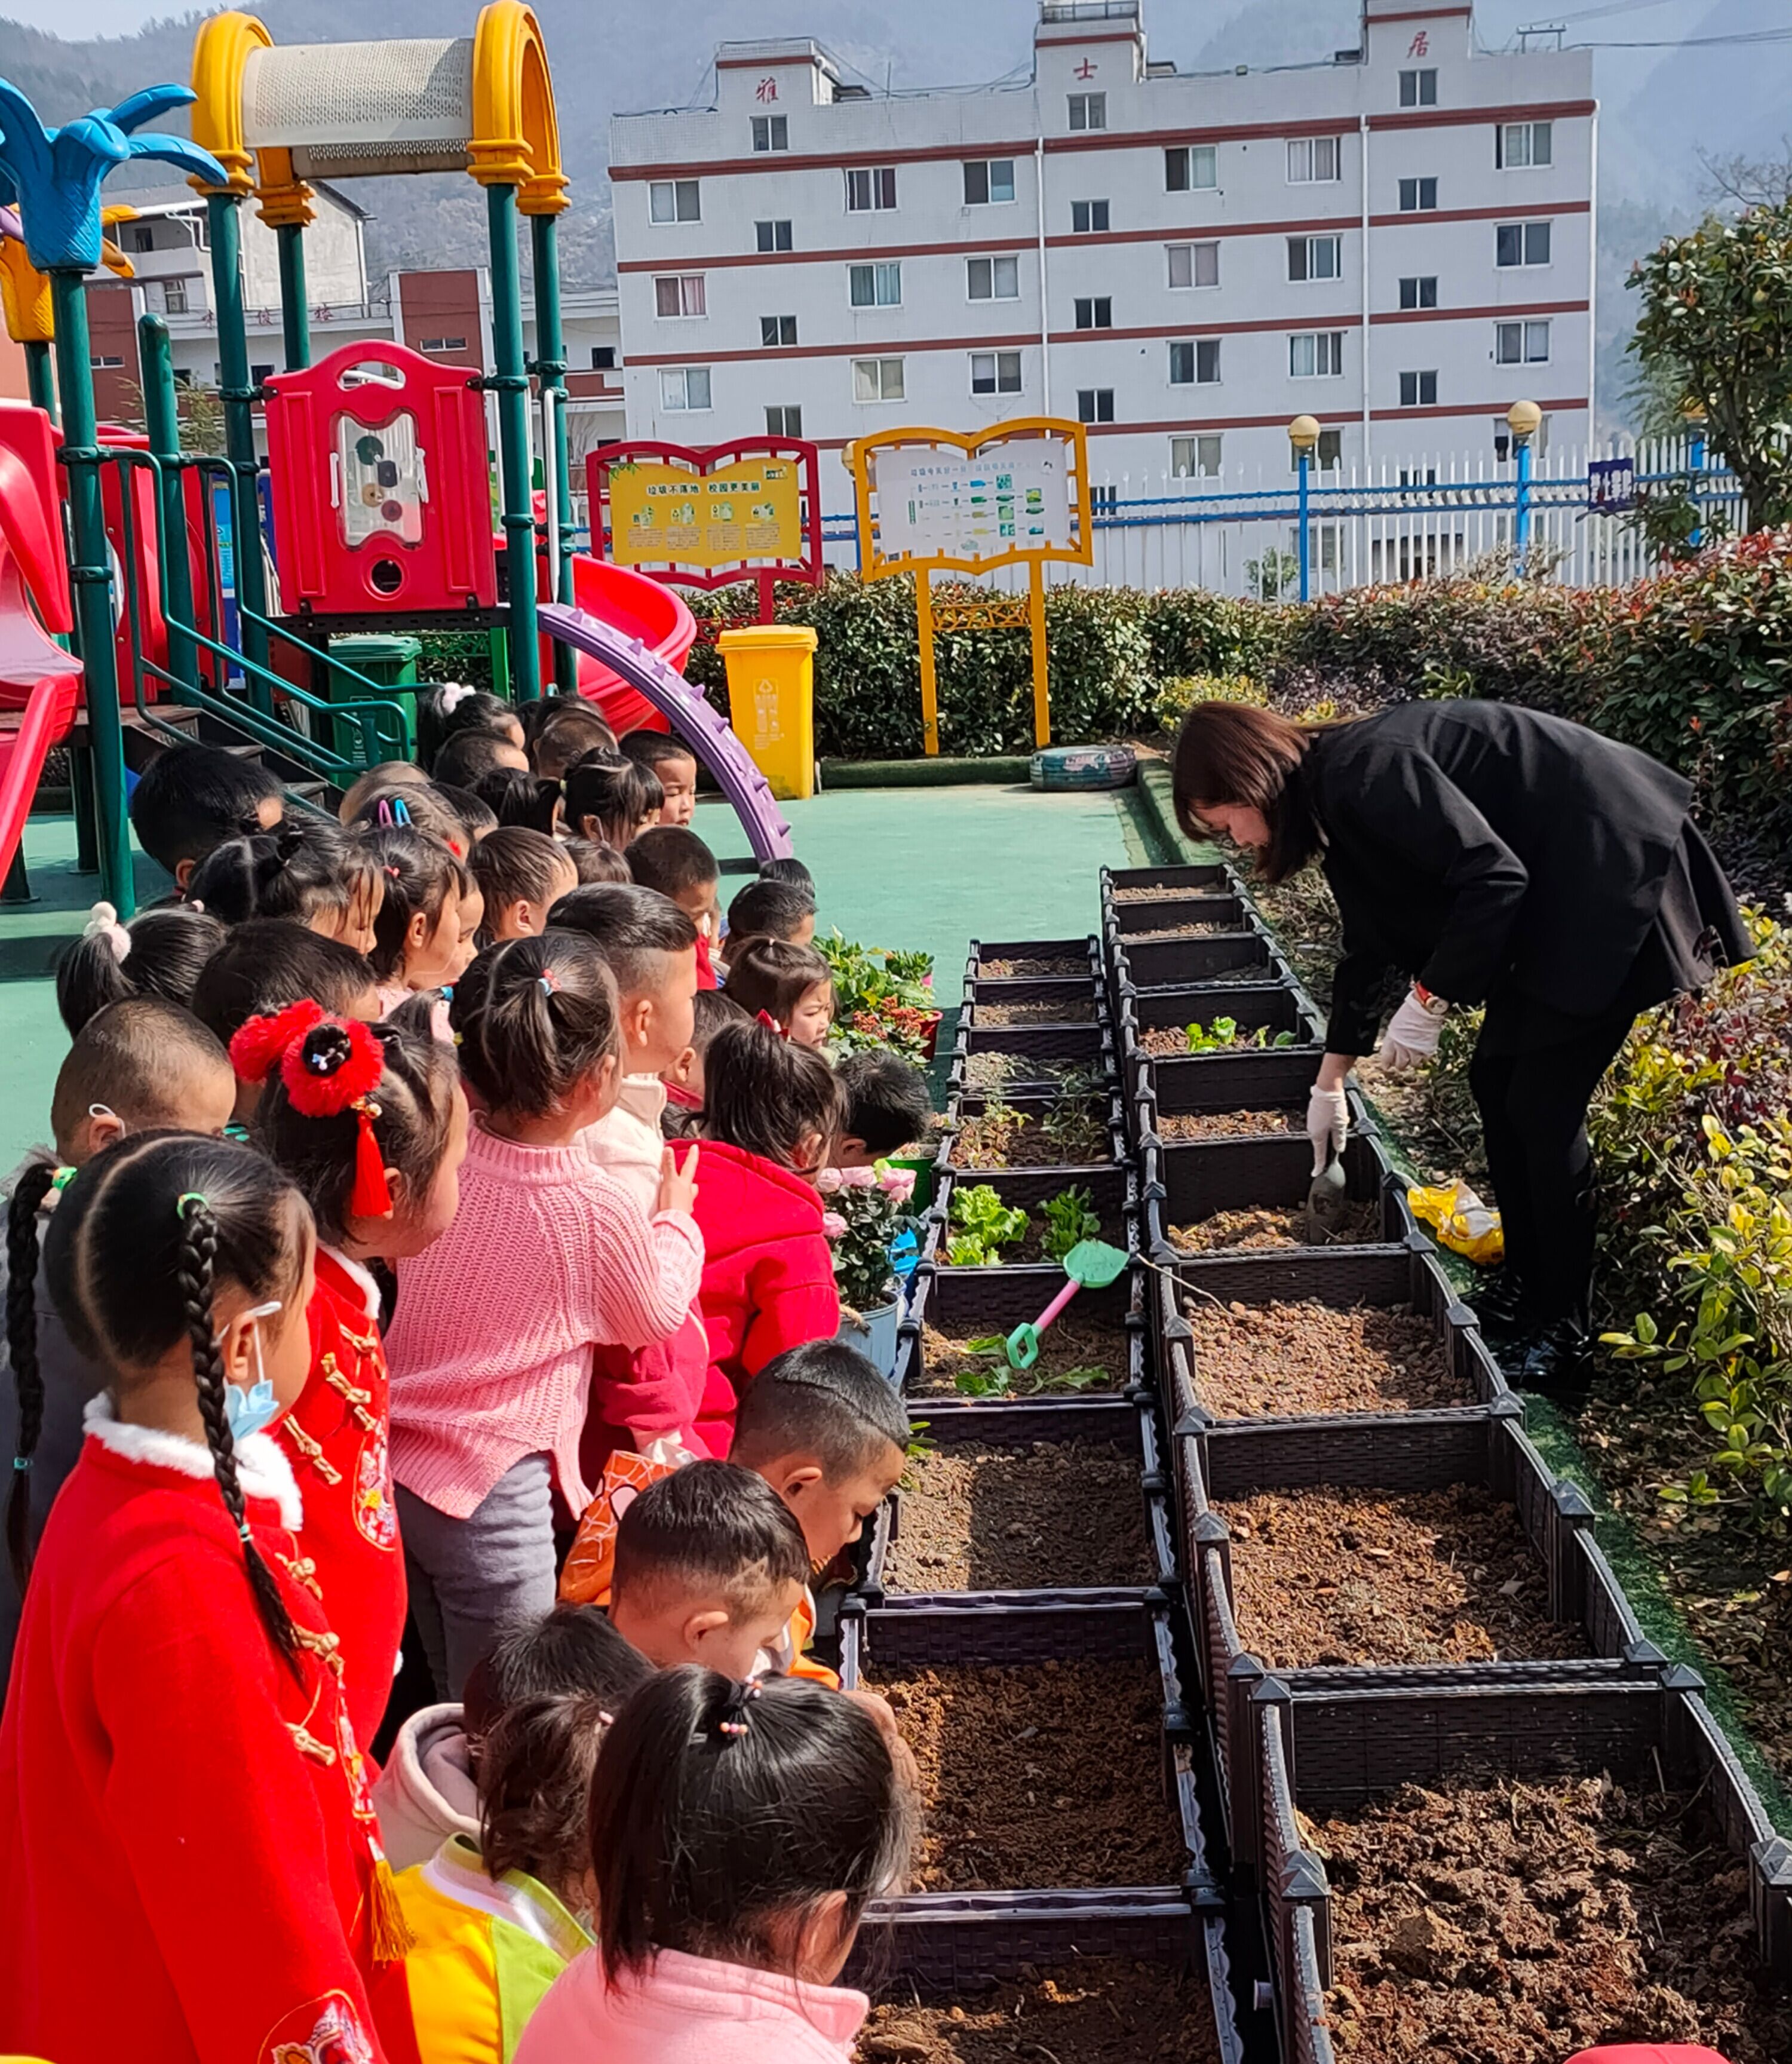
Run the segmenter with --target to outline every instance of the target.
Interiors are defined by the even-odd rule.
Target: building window
[[[1218,433],[1174,437],[1170,441],[1170,472],[1174,478],[1218,478],[1222,472],[1222,441]]]
[[[1436,209],[1438,183],[1436,177],[1402,178],[1399,183],[1399,207],[1401,212],[1427,212]]]
[[[767,117],[758,116],[751,118],[752,149],[755,153],[788,151],[787,118],[782,115]]]
[[[1165,151],[1165,181],[1166,191],[1178,191],[1214,188],[1217,185],[1217,147],[1208,145],[1173,147]]]
[[[592,346],[590,351],[590,365],[592,369],[604,370],[614,370],[617,365],[617,349],[614,345]]]
[[[90,361],[91,369],[96,370],[122,368],[125,361],[122,355],[102,354],[91,356]]]
[[[797,319],[794,315],[763,316],[760,318],[762,348],[794,347],[798,342]]]
[[[163,283],[163,311],[169,314],[183,314],[188,312],[188,288],[185,277],[173,277]]]
[[[1437,105],[1437,73],[1435,69],[1401,70],[1399,80],[1399,106],[1403,108]]]
[[[1288,183],[1295,183],[1336,182],[1340,177],[1339,139],[1336,136],[1289,139],[1287,145],[1287,177]]]
[[[147,253],[155,248],[153,225],[147,224],[132,224],[127,227],[127,240],[123,248],[132,253]]]
[[[849,305],[858,308],[900,306],[901,303],[901,268],[899,262],[882,262],[855,264],[849,267]]]
[[[970,353],[970,387],[973,395],[1012,394],[1022,392],[1021,356],[1018,351]]]
[[[1340,377],[1343,371],[1343,333],[1340,331],[1292,334],[1289,339],[1289,373],[1291,378]]]
[[[967,296],[973,300],[1017,299],[1019,295],[1017,256],[970,258],[967,262]]]
[[[1496,225],[1496,264],[1499,268],[1543,267],[1551,264],[1552,223],[1547,220]]]
[[[852,361],[854,400],[860,404],[904,400],[904,360],[900,357],[858,359]]]
[[[1402,310],[1432,308],[1437,306],[1437,276],[1403,276],[1399,282],[1399,306]]]
[[[896,208],[896,175],[894,166],[848,168],[846,172],[846,204],[848,212],[887,211]]]
[[[1221,340],[1215,338],[1171,341],[1169,349],[1169,377],[1170,384],[1217,384],[1220,379]]]
[[[1074,326],[1078,331],[1112,329],[1112,312],[1111,296],[1079,297],[1074,300]]]
[[[651,221],[656,224],[700,220],[700,182],[694,180],[654,181],[650,183],[650,213]]]
[[[654,284],[657,318],[704,316],[707,313],[704,275],[655,276]]]
[[[707,367],[661,368],[660,377],[661,409],[670,413],[708,411],[711,405],[711,373]]]
[[[1402,372],[1399,376],[1400,406],[1404,407],[1436,405],[1437,397],[1437,375],[1435,370]]]
[[[1168,285],[1173,289],[1216,287],[1219,284],[1219,243],[1215,240],[1166,247],[1168,265]]]
[[[465,337],[445,337],[426,338],[420,340],[418,349],[424,353],[433,352],[464,351],[468,347]],[[274,368],[270,365],[264,372],[256,370],[253,375],[258,385],[263,377],[272,377]]]
[[[1077,389],[1077,420],[1085,424],[1112,422],[1114,419],[1114,393],[1112,388]]]
[[[984,161],[965,161],[962,166],[964,203],[968,207],[1013,202],[1015,199],[1014,163],[1012,159]]]
[[[756,250],[761,253],[789,252],[793,248],[792,227],[790,219],[756,221],[755,226]]]
[[[1495,362],[1500,365],[1546,363],[1550,358],[1550,323],[1547,320],[1496,323]]]
[[[1511,123],[1498,125],[1496,129],[1496,163],[1500,168],[1510,169],[1547,167],[1552,163],[1552,123],[1548,121]]]
[[[770,436],[800,438],[802,435],[802,412],[799,405],[769,406],[765,410],[767,434]]]
[[[1072,132],[1105,131],[1107,127],[1105,92],[1071,94],[1068,97],[1068,127]]]
[[[1109,228],[1109,204],[1106,200],[1073,201],[1072,204],[1073,233],[1080,235],[1106,232]]]
[[[1342,430],[1338,429],[1323,429],[1313,454],[1313,462],[1321,471],[1337,470],[1341,465],[1342,444]]]
[[[1287,239],[1287,276],[1290,281],[1331,280],[1340,278],[1342,268],[1341,236],[1294,236]]]

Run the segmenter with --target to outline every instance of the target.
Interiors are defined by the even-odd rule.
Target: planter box
[[[977,980],[1026,980],[1043,978],[1037,976],[1001,977],[991,975],[987,964],[992,961],[1052,960],[1076,960],[1077,976],[1085,966],[1093,978],[1100,974],[1101,961],[1097,939],[1092,934],[1078,937],[1037,941],[985,941],[973,938],[969,943],[968,974]]]
[[[1271,1047],[1223,1048],[1210,1054],[1156,1055],[1145,1050],[1142,1034],[1167,1027],[1181,1030],[1194,1021],[1210,1028],[1217,1018],[1231,1018],[1242,1034],[1250,1035],[1262,1029],[1271,1042],[1280,1034],[1292,1033],[1299,1044],[1311,1045],[1322,1042],[1324,1026],[1303,1012],[1297,993],[1287,984],[1272,982],[1233,986],[1192,986],[1159,990],[1130,990],[1120,1000],[1123,1049],[1135,1043],[1145,1060],[1230,1058],[1240,1051],[1286,1050]]]
[[[1261,1207],[1303,1207],[1311,1182],[1312,1147],[1303,1133],[1196,1142],[1161,1142],[1154,1132],[1146,1132],[1139,1147],[1147,1186],[1154,1184],[1164,1225],[1192,1225],[1216,1213]],[[1379,1203],[1379,1224],[1371,1244],[1403,1245],[1418,1230],[1405,1199],[1403,1184],[1389,1172],[1375,1139],[1353,1131],[1347,1139],[1343,1158],[1348,1199],[1354,1203]],[[1294,1249],[1267,1248],[1250,1251],[1264,1259]],[[1179,1260],[1205,1258],[1176,1250]],[[1323,1251],[1339,1252],[1334,1243]]]
[[[1247,929],[1246,904],[1234,893],[1198,893],[1144,901],[1117,901],[1104,907],[1104,921],[1123,941],[1130,941],[1135,934],[1172,929],[1186,925],[1210,925],[1227,930]]]
[[[1266,936],[1258,929],[1241,929],[1234,932],[1175,939],[1117,941],[1109,970],[1115,998],[1123,997],[1130,982],[1140,989],[1198,984],[1247,970],[1262,970],[1262,979],[1276,981],[1283,971]]]
[[[1089,1192],[1091,1207],[1101,1219],[1101,1240],[1136,1253],[1140,1236],[1138,1185],[1130,1167],[1115,1164],[1094,1164],[1077,1170],[1034,1169],[948,1171],[940,1175],[936,1194],[941,1228],[937,1241],[928,1243],[928,1258],[942,1269],[954,1266],[944,1259],[950,1236],[949,1199],[953,1188],[986,1186],[993,1188],[1008,1207],[1022,1208],[1038,1219],[1043,1203],[1074,1186]],[[1000,1267],[1041,1266],[1041,1263],[1010,1261]]]
[[[991,1025],[979,1021],[977,1005],[968,1002],[960,1015],[954,1052],[951,1086],[966,1087],[964,1064],[967,1056],[980,1054],[1014,1055],[1021,1064],[1015,1078],[1035,1082],[1048,1080],[1047,1069],[1060,1067],[1094,1072],[1110,1085],[1116,1078],[1116,1051],[1112,1030],[1104,1015],[1096,1022],[1020,1025]]]
[[[927,1374],[922,1329],[927,1324],[953,1338],[1009,1332],[1022,1322],[1035,1320],[1065,1282],[1063,1271],[1053,1264],[1019,1264],[980,1270],[932,1266],[924,1259],[917,1276],[899,1348],[897,1379],[914,1415],[923,1416],[937,1404],[960,1401],[952,1391],[929,1397],[920,1388]],[[1118,1396],[1151,1397],[1146,1376],[1145,1272],[1134,1266],[1105,1288],[1081,1290],[1069,1311],[1125,1329],[1126,1367],[1113,1392],[1030,1395],[1013,1401],[1033,1409],[1065,1412]],[[1006,1409],[1002,1401],[993,1401],[977,1409],[990,1413]]]
[[[1104,905],[1112,892],[1117,899],[1122,891],[1175,889],[1187,894],[1219,893],[1244,894],[1240,878],[1230,865],[1222,861],[1201,864],[1120,869],[1102,869],[1099,877]]]
[[[1316,1047],[1275,1050],[1247,1049],[1199,1056],[1123,1057],[1124,1089],[1130,1106],[1147,1099],[1158,1113],[1166,1115],[1250,1109],[1284,1109],[1304,1113],[1321,1056]],[[1360,1114],[1363,1107],[1352,1089],[1353,1109]]]
[[[1022,1173],[1022,1170],[995,1170],[959,1159],[957,1145],[960,1126],[964,1118],[981,1115],[993,1099],[984,1094],[954,1089],[949,1095],[943,1122],[944,1135],[936,1155],[936,1167],[940,1174],[974,1175],[977,1179],[989,1173]],[[1093,1093],[1089,1103],[1101,1105],[1099,1118],[1108,1141],[1107,1160],[1118,1165],[1126,1160],[1123,1107],[1118,1097],[1105,1090]],[[1054,1096],[1024,1090],[1003,1095],[999,1100],[1017,1113],[1037,1119],[1049,1115],[1058,1099]],[[1085,1160],[1061,1163],[1029,1164],[1027,1173],[1038,1170],[1082,1170],[1100,1163]]]

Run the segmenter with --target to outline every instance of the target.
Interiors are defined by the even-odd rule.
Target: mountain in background
[[[600,285],[614,276],[606,139],[610,114],[708,103],[716,42],[746,37],[816,34],[856,83],[898,91],[1027,77],[1035,0],[910,0],[894,9],[877,0],[660,0],[650,12],[620,0],[534,0],[552,62],[572,207],[562,220],[561,246],[569,285]],[[1601,105],[1597,325],[1601,416],[1609,427],[1622,424],[1629,374],[1623,349],[1634,318],[1622,283],[1635,256],[1695,218],[1709,196],[1703,157],[1785,157],[1792,118],[1792,42],[1702,43],[1699,38],[1752,37],[1786,26],[1786,0],[1661,0],[1658,6],[1604,12],[1583,26],[1595,44],[1646,46],[1670,34],[1683,39],[1677,48],[1601,47],[1594,75]],[[1359,40],[1356,0],[1209,0],[1199,9],[1147,0],[1146,18],[1153,54],[1192,70],[1323,62]],[[30,95],[46,121],[60,122],[156,81],[187,77],[197,14],[150,22],[135,35],[74,42],[0,19],[0,71]],[[372,213],[366,240],[371,271],[485,262],[484,202],[470,180],[461,175],[356,182],[348,191]],[[370,17],[357,0],[265,0],[259,11],[280,42],[351,40],[368,34]],[[427,37],[475,18],[475,0],[449,14],[437,0],[386,0],[377,14],[382,37]],[[1481,0],[1476,26],[1484,47],[1500,48],[1536,14],[1535,0]]]

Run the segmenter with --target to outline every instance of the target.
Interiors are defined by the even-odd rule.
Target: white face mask
[[[223,1389],[227,1419],[233,1444],[264,1429],[280,1416],[281,1409],[271,1381],[265,1377],[260,1322],[281,1312],[283,1301],[276,1300],[252,1308],[242,1316],[251,1322],[256,1381],[248,1386],[227,1381]]]

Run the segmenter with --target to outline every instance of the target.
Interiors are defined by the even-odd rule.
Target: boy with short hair
[[[642,833],[630,845],[625,855],[634,882],[669,897],[694,921],[699,933],[699,988],[708,990],[716,986],[709,954],[719,939],[720,924],[718,893],[720,871],[712,851],[701,838],[687,828],[663,822]]]
[[[196,744],[171,747],[151,762],[137,782],[128,810],[139,844],[184,889],[196,864],[228,839],[276,828],[283,820],[284,796],[280,783],[266,768],[212,746]]]
[[[867,1049],[844,1057],[836,1066],[836,1074],[844,1093],[847,1114],[844,1129],[831,1156],[835,1167],[864,1167],[898,1154],[923,1139],[934,1115],[924,1070],[888,1050]]]
[[[530,771],[528,754],[509,736],[498,732],[467,728],[457,732],[443,745],[431,769],[432,783],[470,790],[480,776],[496,768],[511,768],[526,772]]]
[[[698,768],[695,757],[689,745],[667,732],[639,728],[622,736],[617,749],[658,778],[664,794],[658,820],[660,827],[688,827],[695,814]]]
[[[816,904],[813,890],[798,882],[761,879],[749,883],[735,895],[727,913],[729,945],[734,950],[752,937],[771,938],[794,945],[807,946],[812,941],[816,927]]]

